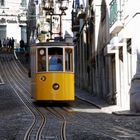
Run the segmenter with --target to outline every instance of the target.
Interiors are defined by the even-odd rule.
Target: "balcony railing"
[[[110,4],[110,27],[117,21],[119,20],[120,22],[121,18],[121,5],[120,7],[121,0],[112,0]]]

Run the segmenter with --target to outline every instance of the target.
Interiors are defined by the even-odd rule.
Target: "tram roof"
[[[73,43],[63,42],[40,42],[42,43],[38,43],[31,45],[34,46],[74,46],[74,44]]]

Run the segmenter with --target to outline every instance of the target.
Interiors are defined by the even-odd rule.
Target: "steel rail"
[[[61,116],[60,112],[55,113],[56,111],[55,112],[53,108],[53,111],[52,111],[55,116],[60,119],[63,120],[63,127],[61,129],[61,139],[66,140],[66,136],[67,135],[63,136],[65,132],[66,135],[66,125],[67,121],[64,126],[64,120],[62,119],[65,119]],[[96,130],[94,127],[94,131],[104,136],[107,136],[113,139],[114,140],[118,140],[121,138],[116,136],[115,136],[112,134],[108,132],[109,133],[104,132],[100,130]],[[38,136],[36,136],[36,140],[37,140],[41,139],[41,135],[39,134],[41,134],[43,129],[40,129],[38,132]],[[86,100],[82,98],[82,102],[83,101],[84,101],[95,106],[95,105],[88,101],[86,101]],[[19,95],[15,88],[14,89],[14,85],[11,84],[10,86],[13,86],[13,88],[17,93],[18,95],[16,96],[20,96]],[[86,126],[78,123],[74,123],[80,126],[84,127]],[[136,135],[138,134],[134,131],[135,132],[130,131],[135,135]],[[10,78],[11,82],[15,82],[12,80],[14,79],[10,77],[9,80]],[[129,128],[126,132],[130,133],[130,132]],[[5,78],[8,74],[10,73],[6,73]],[[122,129],[125,130],[123,128],[119,128],[117,129]],[[3,73],[7,70],[3,71],[3,70],[2,68]],[[88,129],[88,126],[85,127]],[[24,102],[22,102],[26,104],[25,105],[27,104]],[[7,80],[9,79],[7,78],[6,78]],[[80,100],[81,100],[81,99],[77,98]],[[90,126],[89,129],[91,129]],[[5,60],[7,59],[2,59]],[[20,100],[23,98],[19,97],[20,98],[22,98]],[[57,117],[56,115],[57,113]],[[71,123],[70,121],[69,123]],[[9,81],[8,82],[9,84]],[[44,124],[45,126],[45,123]]]
[[[11,78],[7,76],[9,74],[6,72],[6,68],[5,71],[2,69],[3,74],[5,75],[6,79],[13,90],[17,96],[24,105],[29,111],[32,115],[33,116],[33,120],[30,126],[26,132],[24,138],[24,140],[28,140],[29,138],[29,134],[31,133],[31,129],[32,129],[36,121],[36,118],[34,112],[33,112],[31,108],[30,110],[30,108],[20,95],[19,92],[17,92],[13,85],[13,82],[10,81],[12,80],[13,81]],[[1,62],[0,60],[0,64],[3,64]],[[9,80],[10,78],[11,80]]]
[[[42,114],[42,112],[38,108],[36,108],[33,106],[34,109],[36,109],[38,111],[38,113],[41,116],[42,119],[40,126],[38,129],[37,133],[36,133],[36,140],[39,140],[41,138],[41,133],[44,127],[46,122],[46,116],[44,114]],[[13,73],[14,73],[14,71],[13,72],[11,72],[11,69],[9,70],[9,73],[11,73],[12,76],[13,76],[13,78],[15,78],[15,80],[24,90],[26,90],[27,93],[30,94],[30,92],[28,90],[26,90],[26,88],[21,83],[19,83],[19,81],[17,80],[17,78],[14,77]],[[27,95],[24,94],[24,96],[26,98],[26,100],[28,100],[30,102],[30,105],[32,105],[32,102],[29,99]],[[7,64],[8,66],[10,65]],[[26,96],[26,97],[25,96]]]
[[[18,87],[19,92],[22,93],[22,95],[23,96],[24,96],[24,99],[26,99],[26,104],[25,101],[23,101],[23,98],[23,97],[22,97],[21,96],[21,94],[19,95],[18,93],[18,97],[20,96],[20,101],[22,99],[22,100],[26,105],[31,110],[34,115],[35,120],[34,120],[32,124],[27,131],[25,135],[24,140],[26,139],[26,140],[30,139],[31,132],[33,131],[33,127],[34,128],[37,121],[36,117],[37,118],[35,113],[33,112],[36,111],[37,111],[37,112],[41,117],[42,118],[41,121],[40,127],[39,127],[37,132],[36,135],[36,140],[42,139],[41,138],[41,133],[45,125],[46,121],[46,116],[44,114],[43,115],[41,111],[33,106],[32,105],[32,104],[28,97],[26,96],[25,95],[25,94],[21,92],[21,89],[20,91]],[[6,77],[10,72],[13,76],[13,72],[9,71],[11,70],[6,69],[6,67],[4,64],[4,68],[7,70],[5,70],[6,74],[5,73]],[[10,82],[10,84],[12,88],[12,90],[13,88],[15,92],[15,89],[13,85],[15,84],[12,84]],[[15,81],[13,81],[14,76],[13,78],[9,76],[9,77],[13,83],[15,83]],[[32,107],[33,109],[31,109],[31,105]],[[6,62],[7,64],[6,65],[8,65],[8,63]],[[6,71],[8,70],[9,72]],[[7,79],[8,81],[8,76]],[[21,84],[20,85],[23,87]],[[28,106],[27,104],[28,102]],[[34,109],[34,111],[32,110]]]
[[[17,67],[16,65],[15,67],[15,63],[16,63],[14,59],[12,62],[11,60],[9,65],[10,69],[10,72],[12,69],[13,73],[11,74],[15,73],[14,76],[17,77],[18,82],[21,81],[21,83],[22,83],[27,86],[26,87],[25,90],[28,86],[28,88],[30,87],[28,85],[30,84],[26,81],[24,80],[28,79],[24,77],[23,74],[22,75]],[[27,90],[26,90],[27,92],[29,91]],[[23,85],[23,87],[24,87],[24,86]],[[30,93],[30,95],[31,95],[31,94]]]
[[[37,134],[36,133],[36,138],[37,140],[41,138],[41,134],[44,127],[46,123],[46,117],[43,115],[42,114],[39,109],[36,108],[40,114],[41,116],[43,121],[42,121],[40,126],[43,126],[39,128]],[[20,79],[21,82],[21,79],[17,76],[17,78],[15,79],[20,86],[22,86],[23,89],[24,87],[24,91],[25,89],[27,93],[30,95],[31,95],[29,91],[28,90],[27,91],[26,88],[19,82]],[[13,74],[14,74],[14,72],[16,76],[18,74],[16,73],[15,73],[14,69],[13,68],[13,66],[10,70],[12,70],[14,71],[12,72],[10,71],[11,75],[13,75],[13,78],[15,78]],[[10,66],[12,65],[7,65]],[[21,77],[20,73],[19,74]],[[11,64],[11,63],[10,62],[10,64]],[[18,80],[18,79],[19,79],[19,80]]]
[[[66,135],[66,126],[67,122],[65,116],[64,115],[59,113],[56,109],[48,107],[46,109],[57,118],[62,121],[64,122],[62,122],[61,131],[61,140],[67,140]]]

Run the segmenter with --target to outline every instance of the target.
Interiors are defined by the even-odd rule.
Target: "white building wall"
[[[19,42],[21,39],[21,29],[18,24],[8,24],[7,27],[7,37],[11,38],[12,37],[17,41],[15,42]]]
[[[137,4],[137,0],[129,0],[129,2],[128,0],[126,4],[125,2],[124,11],[124,20],[123,18],[124,25],[124,29],[121,30],[118,35],[118,42],[120,42],[124,39],[127,38],[131,38],[132,40],[132,56],[133,54],[132,61],[133,61],[132,64],[133,70],[132,68],[133,74],[134,76],[136,73],[137,65],[136,60],[137,62],[137,50],[139,50],[139,46],[140,42],[139,37],[139,33],[138,31],[140,23],[140,14],[136,14],[139,13],[140,5],[138,2]]]
[[[138,28],[139,30],[140,20],[140,13],[136,14],[133,18],[132,24],[133,24],[132,42],[133,54],[133,61],[132,59],[133,67],[133,78],[131,82],[131,88],[130,92],[131,96],[130,95],[131,103],[130,101],[131,105],[130,103],[131,107],[131,110],[135,111],[140,112],[140,83],[139,85],[140,81],[140,42]]]
[[[71,28],[71,23],[72,25],[71,21],[72,21],[71,17],[72,5],[72,1],[70,1],[68,5],[68,9],[64,12],[66,12],[66,15],[62,16],[62,33],[63,37],[67,34],[69,34],[72,38],[73,34]]]
[[[120,82],[124,82],[122,87],[122,83],[116,83],[121,87],[119,95],[120,97],[120,104],[123,109],[129,109],[130,106],[131,108],[131,109],[136,111],[140,111],[140,85],[138,84],[140,81],[140,42],[138,28],[139,30],[140,20],[140,12],[139,14],[140,4],[137,0],[130,0],[124,1],[122,0],[121,3],[122,3],[121,7],[122,11],[122,18],[121,23],[122,21],[123,26],[122,30],[114,35],[114,37],[112,36],[110,43],[112,44],[121,43],[126,43],[127,39],[129,39],[130,38],[132,43],[131,46],[132,52],[131,57],[132,55],[132,67],[131,65],[132,73],[132,79],[131,84],[129,84],[128,79],[128,69],[125,67],[128,67],[128,62],[126,52],[127,54],[127,49],[125,44],[123,45],[125,46],[117,46],[123,48],[123,58],[124,60],[122,65],[123,69],[120,70],[124,73],[123,76],[124,80]],[[116,59],[115,59],[116,62],[120,60]],[[117,75],[120,76],[120,75],[121,74]],[[117,37],[117,41],[116,39]]]
[[[95,51],[97,51],[98,39],[99,34],[99,30],[101,19],[101,0],[96,0],[95,2],[94,0],[94,5],[95,17],[96,21],[95,19]]]
[[[88,6],[87,5],[87,2],[89,1],[86,0],[79,0],[79,4],[83,6],[84,7]]]
[[[26,8],[25,5],[22,5],[23,1],[24,0],[15,0],[17,1],[9,0],[5,0],[5,4],[4,6],[0,6],[0,20],[3,19],[5,19],[5,22],[4,23],[0,22],[0,26],[3,25],[7,26],[6,27],[6,31],[5,31],[6,33],[5,38],[9,38],[13,37],[17,43],[18,42],[21,40],[21,36],[24,36],[24,38],[23,38],[26,43],[26,37],[24,32],[24,35],[22,35],[21,29],[23,26],[26,27],[26,23],[25,22],[23,23],[19,21],[19,19],[20,17],[20,20],[25,21],[26,21],[26,14],[27,6],[26,4]],[[28,1],[30,0],[25,0],[27,4],[28,4]]]

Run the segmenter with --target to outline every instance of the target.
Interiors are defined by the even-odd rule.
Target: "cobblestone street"
[[[110,114],[109,112],[105,112],[101,109],[100,109],[93,105],[76,98],[76,101],[72,104],[68,105],[64,104],[44,104],[39,105],[34,103],[32,99],[32,105],[37,108],[41,108],[46,116],[47,120],[46,124],[44,125],[44,129],[42,130],[42,134],[41,139],[44,140],[54,139],[57,140],[61,139],[59,132],[59,127],[63,121],[52,116],[50,110],[54,109],[61,114],[65,115],[65,121],[67,122],[66,129],[66,138],[69,140],[93,140],[97,139],[102,140],[111,140],[115,139],[122,140],[140,140],[140,116],[134,116],[118,115]],[[33,120],[33,117],[29,110],[26,108],[25,103],[22,102],[21,97],[17,94],[15,94],[14,90],[7,79],[5,73],[6,69],[5,68],[11,64],[14,64],[13,67],[14,68],[18,66],[22,71],[21,65],[14,59],[12,54],[8,55],[4,55],[0,56],[0,67],[1,71],[0,74],[4,82],[5,83],[0,85],[0,140],[23,140],[25,134]],[[28,86],[24,86],[28,89],[30,84],[30,78],[27,78],[27,71],[22,74],[26,76],[20,78],[25,80]],[[36,131],[33,131],[31,139],[35,140],[34,135]],[[22,91],[21,87],[17,85],[14,87],[21,91]],[[80,95],[80,90],[76,89],[76,94]],[[15,76],[16,76],[13,70],[11,70]],[[8,79],[11,81],[13,79]],[[37,119],[40,120],[40,118]]]
[[[140,39],[138,30],[140,23],[140,5],[137,0],[15,0],[0,0],[0,140],[140,140]]]

